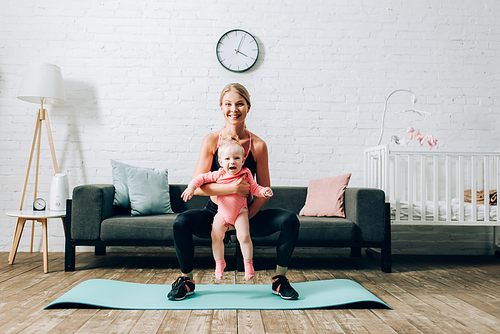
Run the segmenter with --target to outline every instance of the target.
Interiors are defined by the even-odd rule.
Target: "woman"
[[[270,187],[270,181],[267,146],[264,141],[246,129],[245,121],[251,107],[250,98],[247,90],[241,84],[229,84],[223,90],[220,97],[220,107],[227,125],[221,130],[207,135],[203,140],[194,173],[194,177],[206,172],[218,170],[220,166],[217,157],[219,141],[221,137],[236,136],[248,155],[244,165],[255,175],[259,184],[264,187]],[[172,285],[172,289],[167,296],[169,300],[181,300],[194,293],[195,286],[193,280],[193,262],[194,252],[193,235],[204,238],[210,238],[213,219],[217,211],[217,196],[221,195],[236,194],[247,196],[250,190],[250,185],[242,178],[237,183],[225,184],[208,183],[195,190],[195,195],[211,196],[206,207],[202,210],[189,210],[180,214],[176,219],[173,228],[175,247],[182,274]],[[279,231],[276,274],[273,278],[272,292],[284,299],[298,299],[298,294],[291,286],[286,278],[287,268],[297,240],[299,228],[299,221],[294,213],[286,210],[276,209],[260,210],[269,199],[260,197],[248,204],[248,213],[250,220],[250,231],[252,236],[267,236]]]

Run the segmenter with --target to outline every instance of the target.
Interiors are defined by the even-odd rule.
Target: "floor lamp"
[[[40,104],[40,108],[36,115],[36,120],[32,138],[28,161],[26,168],[21,197],[19,205],[19,212],[23,207],[30,170],[34,154],[36,149],[36,169],[35,178],[34,199],[37,199],[41,135],[44,120],[55,173],[59,173],[58,169],[54,146],[51,132],[48,112],[44,108],[44,104],[53,105],[60,105],[65,103],[66,98],[63,79],[60,67],[50,64],[37,62],[29,64],[24,75],[17,98],[23,101]],[[31,253],[33,250],[33,241],[34,223],[33,221],[31,245]]]

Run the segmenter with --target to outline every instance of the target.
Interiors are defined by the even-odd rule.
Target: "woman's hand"
[[[246,180],[246,175],[243,175],[235,184],[235,193],[243,197],[247,197],[250,192],[250,185]]]

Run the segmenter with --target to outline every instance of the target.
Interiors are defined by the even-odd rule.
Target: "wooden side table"
[[[61,218],[63,223],[63,227],[65,230],[65,221],[66,211],[49,211],[51,210],[43,211],[23,210],[21,211],[15,211],[5,213],[9,216],[17,218],[17,222],[12,245],[9,257],[9,264],[13,264],[17,251],[25,223],[28,220],[37,221],[42,223],[43,254],[44,273],[48,273],[48,242],[47,219],[52,218]]]

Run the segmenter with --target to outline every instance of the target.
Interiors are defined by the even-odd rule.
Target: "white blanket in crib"
[[[438,216],[440,220],[447,220],[447,206],[445,201],[438,201],[439,212]],[[452,220],[459,220],[459,213],[460,211],[459,200],[455,198],[456,199],[452,199]],[[426,201],[426,220],[434,220],[434,201]],[[408,219],[408,209],[409,207],[408,202],[400,202],[400,211],[401,215],[398,219],[403,220]],[[422,212],[422,207],[421,202],[413,202],[413,218],[420,219]],[[464,221],[472,221],[471,213],[472,211],[472,203],[464,203]],[[476,216],[478,221],[484,221],[484,204],[478,204],[476,207],[477,214]],[[489,212],[490,220],[492,221],[497,219],[497,205],[493,206],[489,205]],[[395,203],[391,203],[391,219],[395,219],[396,212]]]

